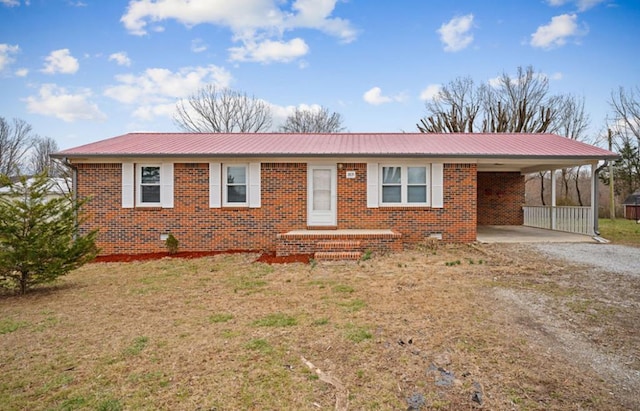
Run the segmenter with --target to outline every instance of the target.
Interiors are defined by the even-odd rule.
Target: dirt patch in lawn
[[[242,250],[231,251],[191,252],[180,252],[171,254],[167,252],[132,254],[105,255],[96,257],[92,262],[95,263],[120,262],[149,261],[154,260],[158,260],[166,258],[189,259],[208,257],[225,254],[239,254],[254,253],[256,252]],[[299,263],[308,264],[313,256],[305,254],[285,256],[276,256],[275,253],[269,253],[263,252],[257,257],[256,262],[260,262],[268,264],[276,264]]]
[[[238,254],[251,253],[251,251],[241,250],[232,250],[224,252],[218,251],[192,252],[178,252],[174,253],[164,252],[130,254],[118,254],[97,256],[92,262],[95,263],[124,262],[149,261],[167,258],[186,259],[190,259],[208,257],[223,254]]]
[[[633,409],[638,403],[639,338],[640,280],[631,278],[620,279],[604,273],[551,260],[520,246],[487,246],[426,247],[354,263],[264,264],[257,253],[222,254],[200,258],[90,264],[68,275],[56,286],[44,288],[24,297],[0,295],[0,403],[7,409],[158,409],[195,410],[280,409],[303,410],[334,409],[552,409]]]

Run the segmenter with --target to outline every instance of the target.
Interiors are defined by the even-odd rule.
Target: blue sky
[[[29,122],[37,134],[54,138],[62,149],[134,131],[178,131],[171,119],[175,103],[208,83],[231,88],[264,100],[273,106],[275,128],[295,108],[322,105],[343,115],[348,132],[383,132],[417,131],[415,125],[425,113],[424,104],[440,86],[460,76],[471,76],[477,83],[490,81],[502,73],[515,74],[517,67],[531,66],[549,78],[551,93],[569,93],[585,98],[593,138],[604,126],[610,93],[620,86],[630,88],[640,84],[640,3],[636,0],[399,0],[393,1],[343,0],[0,0],[0,115],[6,119],[19,118]]]

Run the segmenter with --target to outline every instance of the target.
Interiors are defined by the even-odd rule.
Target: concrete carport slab
[[[581,242],[592,243],[597,242],[592,236],[586,235],[552,230],[521,226],[477,226],[477,241],[481,243],[522,243],[545,242],[574,243]]]

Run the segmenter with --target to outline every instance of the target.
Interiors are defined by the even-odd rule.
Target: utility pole
[[[615,219],[615,208],[614,185],[614,178],[613,165],[613,161],[609,160],[609,184],[610,206],[610,219],[613,220]],[[608,130],[608,148],[611,152],[613,147],[612,142],[612,132],[610,128]]]

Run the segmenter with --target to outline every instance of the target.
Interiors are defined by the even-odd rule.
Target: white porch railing
[[[532,227],[550,229],[569,232],[589,235],[593,235],[593,215],[591,207],[555,206],[524,206],[524,225]]]

